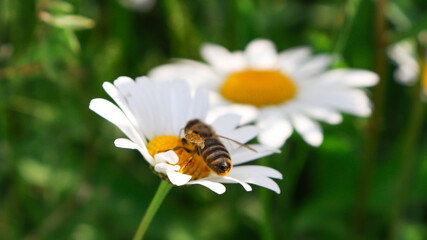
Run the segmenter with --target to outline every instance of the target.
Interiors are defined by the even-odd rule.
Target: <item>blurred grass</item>
[[[200,59],[199,46],[205,42],[214,42],[232,49],[242,49],[252,38],[263,37],[272,39],[280,50],[297,45],[312,45],[317,52],[332,52],[344,25],[346,3],[332,0],[320,1],[235,0],[231,1],[157,1],[151,10],[144,12],[125,9],[116,0],[98,1],[25,1],[1,0],[0,6],[0,239],[129,239],[133,234],[159,183],[159,179],[151,173],[141,156],[135,151],[116,149],[112,141],[123,134],[88,109],[89,100],[96,97],[108,98],[100,84],[122,75],[134,77],[147,73],[150,68],[178,57]],[[323,125],[325,136],[324,144],[316,149],[309,148],[295,133],[283,149],[283,154],[268,159],[269,165],[278,169],[284,174],[284,180],[279,182],[283,194],[271,197],[271,223],[276,239],[347,239],[352,237],[354,226],[354,211],[365,144],[364,132],[368,119],[346,117],[340,126]],[[388,236],[399,176],[404,162],[413,157],[402,212],[397,216],[396,239],[427,239],[427,132],[426,111],[422,113],[418,137],[412,140],[410,155],[404,154],[402,138],[406,133],[415,99],[412,90],[396,84],[392,78],[393,65],[387,60],[385,104],[371,186],[367,200],[365,229],[361,239],[384,239]],[[231,185],[224,195],[219,196],[202,187],[173,188],[147,232],[147,239],[259,239],[263,210],[258,196],[261,189],[254,186],[254,193],[246,193],[238,186]],[[361,1],[341,52],[343,66],[374,69],[374,1]],[[427,2],[400,0],[392,2],[410,21],[409,26],[389,14],[387,34],[392,41],[408,37],[416,38],[419,31],[426,28]],[[42,12],[59,17],[66,14],[76,15],[95,22],[72,29],[43,21]]]

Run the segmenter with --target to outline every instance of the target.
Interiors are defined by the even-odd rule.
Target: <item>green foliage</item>
[[[108,98],[100,85],[123,75],[134,77],[146,74],[152,67],[180,57],[200,59],[199,48],[203,42],[215,42],[234,50],[241,49],[252,39],[261,37],[273,40],[280,50],[299,45],[310,45],[318,52],[335,52],[338,56],[335,67],[375,68],[375,1],[288,1],[268,0],[192,1],[158,0],[152,9],[143,11],[126,9],[115,0],[26,1],[2,0],[0,4],[0,239],[129,239],[134,233],[160,181],[149,169],[148,165],[136,151],[118,149],[113,146],[114,139],[123,136],[121,132],[88,109],[89,101],[97,97]],[[295,134],[282,149],[282,153],[264,161],[284,174],[284,180],[279,182],[283,194],[268,193],[271,228],[276,239],[362,239],[427,239],[427,125],[425,107],[414,95],[420,94],[417,87],[406,87],[396,84],[392,78],[393,65],[387,60],[385,103],[366,204],[363,233],[357,226],[357,211],[365,155],[369,120],[349,116],[338,126],[323,125],[325,139],[322,146],[314,149],[308,146]],[[263,223],[262,190],[258,187],[248,194],[239,186],[230,185],[225,194],[219,196],[200,186],[172,188],[147,232],[147,239],[260,239]],[[387,7],[387,44],[408,38],[416,41],[421,31],[427,29],[427,5],[425,0],[396,0]],[[398,200],[403,169],[410,160],[400,215],[395,216],[394,207]],[[427,47],[419,44],[420,54]]]

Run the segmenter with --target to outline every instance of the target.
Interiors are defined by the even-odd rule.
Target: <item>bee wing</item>
[[[241,143],[237,141],[220,135],[216,135],[222,140],[226,140],[225,142],[223,141],[222,142],[227,144],[224,145],[235,144],[236,144],[249,150],[254,152],[258,152],[256,150],[252,148],[245,144]]]

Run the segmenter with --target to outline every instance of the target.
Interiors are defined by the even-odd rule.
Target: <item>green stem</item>
[[[345,21],[343,25],[342,29],[335,42],[333,52],[337,54],[341,54],[344,50],[350,34],[356,14],[359,8],[361,0],[349,0],[346,6],[345,13]]]
[[[282,215],[284,218],[283,228],[282,229],[283,239],[291,239],[293,233],[295,222],[295,214],[296,210],[295,197],[295,190],[308,159],[311,149],[305,142],[298,141],[294,147],[293,145],[294,152],[288,157],[289,159],[285,167],[286,171],[285,173],[286,175],[284,184],[283,193],[285,196],[283,203],[284,209]]]
[[[274,238],[273,230],[270,219],[271,219],[271,207],[270,209],[271,201],[271,195],[270,190],[265,189],[261,189],[259,197],[262,205],[263,214],[260,225],[260,239],[265,240],[273,240]],[[261,159],[260,160],[260,164],[264,166],[269,166],[272,159],[267,158],[263,158]]]
[[[270,190],[265,189],[261,189],[261,200],[263,207],[264,212],[263,219],[264,220],[261,226],[261,239],[264,240],[273,240],[274,238],[273,230],[271,222],[271,194]]]
[[[412,110],[409,116],[408,123],[406,126],[403,137],[400,143],[401,147],[400,155],[399,157],[402,162],[400,174],[396,184],[397,188],[394,205],[392,206],[389,230],[389,240],[397,239],[397,235],[399,227],[399,218],[405,205],[407,193],[410,188],[410,182],[415,163],[414,148],[416,144],[416,140],[418,139],[423,120],[423,103],[420,98],[421,84],[421,78],[415,87],[412,88]]]
[[[159,208],[164,199],[169,191],[172,187],[172,185],[165,181],[162,181],[158,188],[156,193],[153,198],[144,216],[141,221],[133,239],[134,240],[141,240],[143,237],[154,216]]]
[[[385,77],[386,73],[386,58],[385,49],[386,45],[385,36],[386,25],[385,16],[385,7],[388,0],[378,0],[376,8],[375,45],[375,72],[380,76],[380,81],[373,91],[373,100],[374,110],[368,126],[368,131],[366,140],[367,144],[364,161],[363,160],[361,172],[360,182],[355,211],[355,238],[363,238],[367,204],[374,167],[374,161],[378,156],[378,148],[381,128],[383,125],[383,117],[384,99],[386,87]]]

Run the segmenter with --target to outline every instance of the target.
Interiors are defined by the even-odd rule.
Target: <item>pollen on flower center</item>
[[[178,157],[179,161],[176,165],[180,166],[179,173],[187,174],[192,176],[192,180],[199,179],[205,177],[209,175],[211,170],[210,170],[201,156],[194,152],[195,146],[191,144],[184,144],[179,136],[169,136],[165,135],[163,136],[159,136],[148,142],[147,147],[149,154],[154,157],[156,154],[168,151],[169,150],[174,150]]]
[[[249,104],[259,107],[281,104],[295,96],[297,88],[290,78],[278,71],[253,70],[249,69],[244,71],[234,73],[230,75],[220,89],[221,94],[228,100],[236,103]]]

